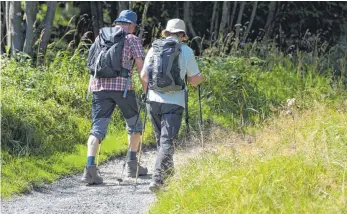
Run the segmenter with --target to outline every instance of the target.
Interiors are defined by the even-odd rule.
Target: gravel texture
[[[150,205],[155,199],[155,195],[148,188],[151,178],[151,174],[143,177],[138,177],[137,184],[135,188],[135,178],[127,178],[125,171],[123,181],[121,184],[116,180],[121,176],[123,165],[124,157],[119,157],[102,164],[99,168],[101,175],[104,179],[104,184],[90,186],[80,183],[81,173],[61,179],[49,185],[46,185],[21,196],[16,196],[9,200],[1,200],[1,213],[16,213],[20,214],[35,213],[85,213],[120,213],[124,214],[131,213],[146,213]],[[143,165],[148,167],[149,173],[153,172],[154,161],[156,153],[154,148],[144,152],[141,159]]]
[[[1,200],[1,213],[12,214],[12,213],[25,214],[33,214],[42,213],[46,214],[67,213],[82,214],[97,213],[128,214],[147,213],[151,205],[156,200],[156,195],[151,192],[148,188],[153,170],[156,153],[156,149],[152,148],[146,148],[142,154],[141,161],[141,165],[148,167],[149,174],[138,178],[136,188],[135,185],[135,178],[127,178],[124,170],[123,182],[120,183],[116,180],[121,177],[124,161],[124,157],[118,157],[108,161],[99,166],[100,172],[105,184],[89,186],[80,182],[82,176],[82,172],[76,175],[69,176],[58,180],[51,184],[33,190],[28,193],[21,196],[15,196],[9,200]],[[179,168],[189,161],[189,159],[198,157],[203,150],[196,144],[196,140],[190,140],[183,143],[176,144],[174,159],[175,167],[175,171],[178,172]]]

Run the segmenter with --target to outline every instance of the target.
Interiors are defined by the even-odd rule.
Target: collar
[[[170,36],[165,39],[175,40],[174,41],[179,43],[180,42],[177,37],[173,36]]]
[[[127,33],[125,34],[129,34],[128,29],[125,28],[120,25],[116,25],[115,27],[121,28]]]

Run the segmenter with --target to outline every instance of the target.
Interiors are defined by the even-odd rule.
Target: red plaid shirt
[[[145,56],[144,48],[143,48],[141,40],[136,36],[132,34],[127,34],[122,55],[122,67],[127,69],[131,71],[131,76],[132,74],[132,63],[134,58],[144,58]],[[124,91],[126,86],[127,78],[121,77],[117,77],[115,78],[93,78],[91,84],[91,91],[100,91],[104,90],[119,91]],[[129,85],[128,90],[133,90],[133,85],[132,80]]]

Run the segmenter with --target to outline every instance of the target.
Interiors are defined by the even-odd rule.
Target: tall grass
[[[199,65],[207,81],[201,86],[205,120],[235,129],[243,130],[244,127],[259,124],[271,115],[276,115],[281,106],[290,98],[300,98],[300,100],[321,100],[322,98],[333,97],[337,89],[329,86],[332,82],[330,76],[323,76],[314,71],[311,66],[305,73],[298,75],[295,64],[289,60],[284,58],[278,59],[271,64],[267,61],[256,58],[230,57],[226,58],[218,57],[202,57],[199,61]],[[189,103],[190,111],[193,116],[197,116],[198,106],[195,90],[190,87],[190,97],[192,98]],[[302,102],[303,107],[311,104],[308,102]]]
[[[204,117],[211,126],[208,149],[199,158],[191,159],[178,169],[174,177],[167,181],[168,186],[158,195],[158,200],[151,209],[149,213],[342,213],[347,212],[347,194],[345,190],[347,170],[347,131],[346,93],[341,82],[342,76],[336,82],[331,71],[318,72],[316,63],[306,63],[301,56],[294,59],[273,55],[263,60],[255,57],[201,57],[200,67],[207,78],[206,84],[202,85],[203,95]],[[198,106],[196,99],[192,99],[188,106],[196,113]]]
[[[6,62],[6,66],[2,72],[2,81],[3,93],[1,99],[2,105],[2,150],[16,156],[35,155],[50,155],[58,151],[64,152],[71,151],[74,145],[80,143],[85,140],[85,132],[90,126],[90,103],[85,101],[85,96],[88,85],[88,77],[84,62],[84,58],[80,57],[74,61],[70,60],[71,56],[67,53],[58,53],[56,58],[49,67],[40,67],[36,68],[32,66],[30,61],[22,61],[11,60]]]
[[[209,152],[202,154],[199,158],[190,160],[183,166],[178,169],[176,175],[170,181],[166,191],[162,191],[158,196],[158,200],[151,209],[149,213],[343,213],[347,212],[347,193],[345,189],[347,172],[347,134],[346,130],[347,122],[346,102],[331,106],[320,103],[313,104],[314,108],[299,112],[294,110],[292,114],[296,115],[294,121],[292,115],[284,115],[277,119],[269,120],[263,128],[253,133],[250,140],[245,140],[237,135],[217,129],[212,132],[211,136],[212,142],[209,146]]]
[[[11,59],[2,58],[2,92],[1,101],[2,105],[1,114],[1,148],[2,170],[1,197],[8,197],[16,193],[21,193],[32,188],[54,180],[64,175],[74,173],[82,170],[86,160],[86,143],[91,125],[91,100],[85,100],[89,77],[85,64],[86,60],[83,53],[78,53],[73,54],[67,51],[58,51],[53,61],[43,66],[34,66],[31,60],[21,58]],[[116,110],[111,121],[108,132],[108,137],[103,141],[101,161],[113,156],[123,154],[127,148],[127,137],[124,120],[120,112]],[[152,142],[151,127],[149,126],[146,136],[146,144]]]

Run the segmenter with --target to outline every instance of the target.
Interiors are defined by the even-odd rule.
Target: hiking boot
[[[137,165],[138,165],[137,163],[137,159],[133,160],[128,160],[127,163],[127,171],[128,177],[136,178],[134,177],[136,177]],[[139,165],[138,172],[138,176],[142,176],[147,175],[148,171],[149,170],[145,167],[141,167],[143,166]]]
[[[84,170],[83,177],[82,175],[81,181],[85,183],[92,184],[102,184],[104,179],[97,174],[97,170],[95,165],[91,165],[93,166],[86,167]]]
[[[157,193],[160,189],[162,185],[163,184],[153,181],[149,184],[149,190],[154,193]]]

